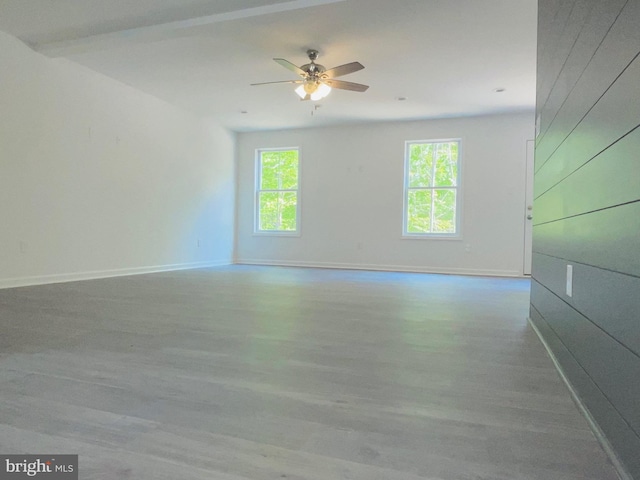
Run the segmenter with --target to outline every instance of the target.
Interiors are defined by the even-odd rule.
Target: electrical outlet
[[[566,276],[566,295],[570,297],[572,297],[573,291],[573,266],[571,265],[567,265]]]
[[[470,244],[466,244],[465,247],[465,251],[466,253],[470,253],[471,251],[471,246]]]
[[[19,248],[21,253],[24,254],[28,252],[29,247],[28,242],[24,241],[20,241],[19,244]]]

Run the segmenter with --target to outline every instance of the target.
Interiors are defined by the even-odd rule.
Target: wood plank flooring
[[[79,453],[81,479],[362,480],[543,480],[616,479],[616,474],[560,380],[542,345],[526,322],[529,293],[528,280],[270,267],[233,266],[0,290],[0,453]]]

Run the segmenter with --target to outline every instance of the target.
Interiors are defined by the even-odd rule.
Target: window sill
[[[441,241],[445,240],[458,241],[462,241],[463,239],[462,234],[448,235],[420,234],[409,235],[405,234],[400,238],[403,240],[434,240]]]
[[[299,231],[294,232],[282,231],[254,231],[252,236],[256,236],[279,237],[300,237],[301,235]]]

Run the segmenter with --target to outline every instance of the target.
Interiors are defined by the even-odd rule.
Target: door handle
[[[533,216],[531,215],[527,215],[527,217],[525,217],[529,220],[532,220]]]

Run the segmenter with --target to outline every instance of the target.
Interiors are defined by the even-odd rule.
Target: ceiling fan
[[[295,91],[300,96],[301,100],[310,100],[315,101],[325,97],[334,88],[359,92],[364,92],[370,87],[362,84],[339,80],[335,80],[335,78],[361,70],[365,67],[358,62],[353,62],[332,68],[328,70],[322,65],[315,63],[319,55],[318,51],[310,48],[307,52],[310,62],[299,67],[284,59],[280,58],[274,58],[274,61],[291,71],[299,75],[301,79],[295,80],[255,83],[251,86],[281,83],[299,84]]]

